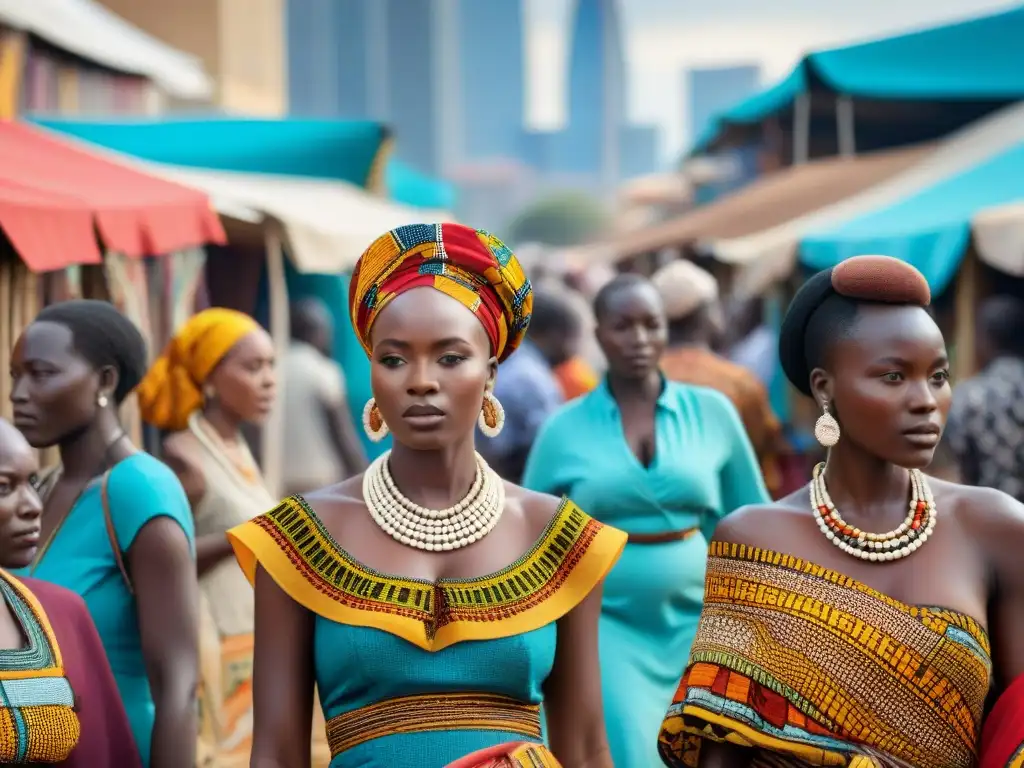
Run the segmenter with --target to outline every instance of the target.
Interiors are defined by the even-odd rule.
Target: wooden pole
[[[811,97],[809,93],[804,92],[798,95],[794,103],[793,142],[793,165],[805,164],[809,158],[810,124],[811,114]]]
[[[836,101],[837,139],[839,155],[843,157],[853,157],[856,153],[855,118],[853,100],[848,96],[839,96]]]
[[[276,359],[280,362],[284,360],[290,339],[289,300],[281,234],[277,224],[268,221],[265,225],[266,259],[268,280],[270,332],[274,345]],[[280,496],[282,491],[282,464],[284,433],[282,390],[279,386],[277,397],[263,431],[261,442],[262,468],[265,486],[275,498]]]

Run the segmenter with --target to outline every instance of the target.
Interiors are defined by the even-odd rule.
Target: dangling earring
[[[814,431],[815,437],[820,444],[826,448],[830,448],[836,445],[840,438],[840,427],[835,418],[831,415],[827,401],[822,403],[823,414],[816,420]]]
[[[109,401],[107,396],[104,394],[100,394],[97,399],[97,403],[98,407],[103,408],[107,407]]]
[[[490,438],[498,436],[503,428],[506,419],[504,408],[491,390],[487,389],[484,394],[482,405],[478,418],[478,425],[483,435]]]
[[[389,433],[389,428],[384,421],[374,398],[371,397],[366,403],[363,410],[362,419],[364,430],[370,440],[374,442],[379,442],[385,438]]]

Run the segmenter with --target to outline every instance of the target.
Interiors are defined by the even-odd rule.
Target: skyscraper
[[[462,161],[515,157],[524,121],[525,99],[524,24],[522,0],[459,0],[459,58],[458,73],[463,116]]]
[[[612,188],[620,179],[620,127],[625,124],[625,69],[617,0],[576,0],[572,21],[571,30],[568,90],[567,160],[572,172],[599,171],[603,187]]]

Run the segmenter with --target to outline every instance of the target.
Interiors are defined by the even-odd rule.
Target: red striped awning
[[[208,243],[227,242],[220,220],[205,193],[151,176],[55,137],[46,132],[23,123],[0,121],[0,227],[27,266],[35,272],[54,270],[77,264],[101,263],[100,241],[106,249],[134,257],[155,256]]]

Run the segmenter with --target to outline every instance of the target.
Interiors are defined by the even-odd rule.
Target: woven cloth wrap
[[[180,431],[187,427],[189,415],[203,406],[202,386],[217,365],[240,340],[261,327],[253,318],[240,312],[225,308],[209,308],[193,316],[178,330],[161,355],[154,363],[136,390],[143,420],[163,430]]]
[[[496,237],[484,231],[453,223],[408,225],[390,231],[378,238],[361,256],[355,268],[350,285],[349,303],[353,327],[367,355],[371,353],[370,332],[377,315],[397,296],[416,287],[432,287],[455,299],[474,312],[488,334],[493,353],[501,362],[518,347],[525,335],[531,315],[533,298],[531,285],[514,253]]]

